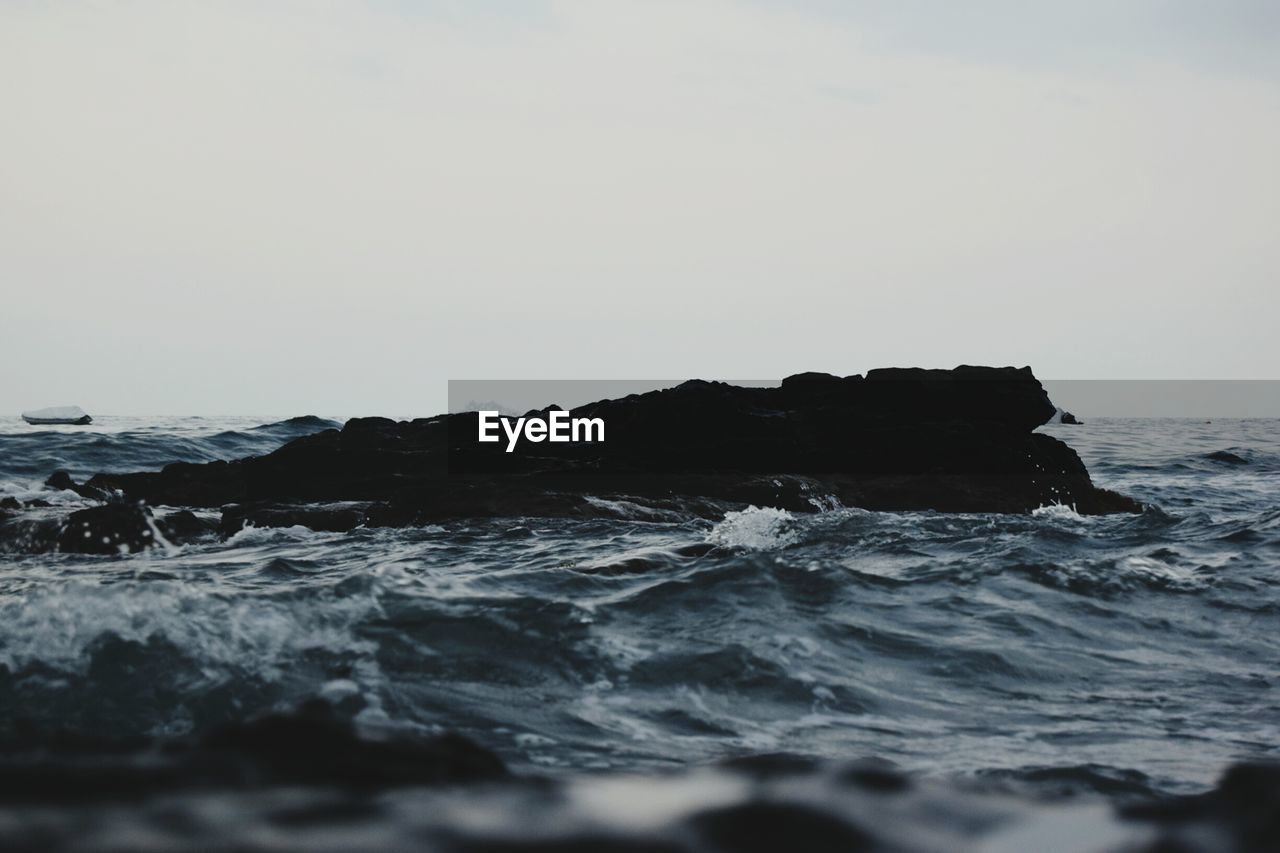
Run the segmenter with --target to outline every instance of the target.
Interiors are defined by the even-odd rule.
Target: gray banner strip
[[[1057,380],[1041,380],[1053,403],[1081,418],[1111,417],[1280,418],[1280,380]],[[520,414],[554,404],[569,409],[599,400],[618,398],[679,385],[682,379],[649,379],[627,380],[591,379],[526,380],[502,379],[479,379],[471,380],[448,380],[448,406],[450,412],[496,410],[506,414]],[[723,380],[736,385],[763,387],[777,386],[781,380]]]

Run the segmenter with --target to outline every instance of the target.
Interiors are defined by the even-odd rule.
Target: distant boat
[[[92,423],[92,418],[77,406],[46,408],[22,413],[21,417],[29,424],[38,425],[59,424],[86,425]]]

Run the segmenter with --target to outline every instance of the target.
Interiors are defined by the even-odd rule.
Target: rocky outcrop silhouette
[[[960,367],[953,370],[887,369],[846,377],[815,373],[793,375],[771,389],[693,380],[669,389],[592,403],[573,410],[572,417],[602,418],[606,426],[604,442],[525,443],[508,453],[505,442],[479,443],[476,412],[397,422],[384,418],[354,418],[342,426],[299,438],[264,456],[199,464],[176,463],[154,472],[97,475],[81,486],[62,473],[49,482],[84,496],[102,495],[152,506],[222,509],[222,533],[231,533],[248,523],[260,526],[302,525],[323,530],[409,526],[462,517],[607,514],[600,498],[624,497],[633,503],[712,517],[750,504],[802,511],[838,504],[875,510],[1022,513],[1057,502],[1087,514],[1141,511],[1138,502],[1094,485],[1078,455],[1061,440],[1034,431],[1057,411],[1029,368]]]

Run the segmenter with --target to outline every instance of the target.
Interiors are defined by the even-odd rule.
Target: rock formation
[[[788,377],[779,387],[759,388],[691,380],[673,388],[584,405],[571,414],[602,419],[607,426],[604,442],[524,443],[512,454],[500,443],[480,444],[476,412],[398,422],[383,418],[355,418],[341,427],[299,438],[266,455],[225,462],[172,464],[157,472],[97,475],[81,486],[62,473],[49,483],[82,494],[156,506],[222,509],[222,531],[230,534],[247,522],[260,526],[302,525],[325,530],[347,530],[359,526],[412,526],[454,517],[588,515],[607,512],[589,497],[616,498],[710,517],[750,504],[805,511],[835,503],[874,510],[1023,513],[1058,502],[1085,514],[1141,511],[1138,502],[1094,485],[1078,455],[1062,441],[1034,431],[1057,411],[1030,369],[961,367],[951,370],[887,369],[846,377],[809,373]],[[137,518],[128,527],[140,536]]]

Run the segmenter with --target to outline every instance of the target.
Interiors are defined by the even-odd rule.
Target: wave
[[[377,606],[373,596],[342,597],[318,607],[315,601],[293,596],[241,599],[219,595],[180,581],[151,580],[107,586],[69,582],[0,603],[0,715],[10,726],[21,720],[28,728],[45,724],[116,734],[174,733],[234,719],[248,707],[269,707],[276,702],[293,701],[333,678],[357,675],[370,684],[378,678],[373,644],[357,635],[355,628]]]
[[[555,774],[610,767],[636,771],[716,761],[728,754],[774,750],[818,759],[878,754],[913,772],[986,775],[977,781],[1124,796],[1201,789],[1230,761],[1267,754],[1280,737],[1274,717],[1261,714],[1280,647],[1274,576],[1280,517],[1265,460],[1274,447],[1259,426],[1197,425],[1194,438],[1170,437],[1181,426],[1115,427],[1095,418],[1074,436],[1101,485],[1139,494],[1152,506],[1134,516],[1084,517],[1061,505],[1022,515],[866,512],[819,501],[813,512],[739,506],[714,522],[670,506],[619,499],[593,506],[583,517],[462,519],[426,528],[319,533],[303,528],[245,528],[225,541],[212,538],[120,559],[57,554],[0,556],[0,721],[0,733],[24,716],[38,727],[129,734],[201,732],[322,696],[367,726],[467,733],[519,769]],[[284,436],[331,423],[312,419],[278,424],[188,422],[180,428],[106,436],[133,447],[102,451],[93,434],[45,434],[35,452],[77,472],[92,471],[99,452],[124,460],[269,449]],[[0,435],[3,478],[55,503],[80,499],[49,491],[13,442],[31,435]],[[1250,464],[1225,464],[1203,456],[1229,447]]]
[[[153,425],[132,425],[126,429],[114,430],[111,418],[103,418],[100,428],[79,428],[75,431],[42,431],[0,432],[0,481],[42,481],[55,470],[66,470],[78,479],[97,473],[157,469],[173,462],[205,462],[265,454],[296,438],[341,426],[339,422],[312,416],[304,416],[266,424],[248,424],[234,429],[225,429],[228,419],[182,419],[177,429],[171,419],[160,419]]]

